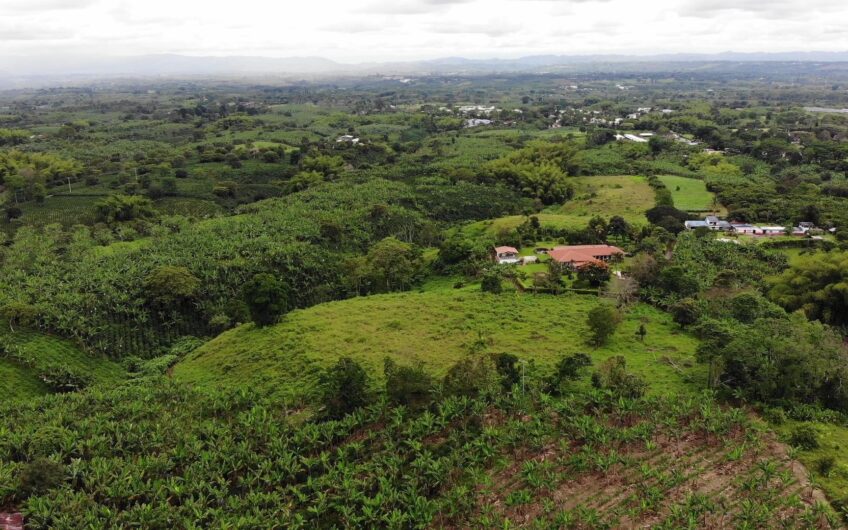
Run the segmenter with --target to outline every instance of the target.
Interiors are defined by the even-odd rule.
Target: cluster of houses
[[[807,236],[820,231],[813,222],[801,222],[795,227],[788,229],[783,226],[763,226],[744,223],[730,222],[713,215],[709,215],[702,220],[689,220],[684,223],[686,229],[691,230],[702,228],[717,231],[746,235],[769,236],[774,236],[791,234],[797,236]]]
[[[571,269],[577,269],[588,264],[595,264],[606,263],[615,258],[624,256],[624,251],[617,247],[604,244],[599,245],[581,245],[559,246],[550,249],[546,248],[537,248],[536,252],[548,255],[552,261],[562,264]],[[516,248],[508,246],[500,246],[493,249],[493,260],[499,264],[526,264],[538,261],[537,256],[521,256]]]

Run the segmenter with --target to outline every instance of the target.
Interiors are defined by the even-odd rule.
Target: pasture
[[[654,206],[654,193],[643,177],[635,176],[589,176],[569,178],[575,185],[575,197],[561,206],[553,206],[536,215],[542,226],[557,229],[584,229],[591,218],[600,215],[608,220],[611,216],[619,215],[632,225],[646,225],[645,211]],[[514,229],[525,221],[527,217],[520,215],[514,215],[472,223],[463,228],[463,232],[471,236],[489,235],[494,236],[502,231]]]
[[[704,386],[704,367],[694,363],[696,339],[673,324],[669,315],[646,305],[637,305],[630,310],[608,345],[595,349],[587,345],[588,329],[585,316],[598,302],[597,297],[576,295],[534,295],[511,292],[495,295],[481,293],[477,288],[470,287],[457,291],[447,289],[372,296],[322,304],[288,314],[279,325],[262,328],[247,324],[224,333],[192,353],[174,368],[175,379],[210,388],[251,386],[298,402],[315,385],[319,371],[345,354],[363,363],[374,373],[380,374],[383,359],[387,356],[401,363],[424,362],[427,370],[442,376],[452,364],[473,351],[508,352],[534,364],[546,374],[561,356],[580,352],[589,353],[597,363],[613,355],[625,355],[630,368],[650,381],[654,393],[688,392]],[[644,342],[639,342],[636,332],[640,324],[647,326],[648,334]]]
[[[714,203],[714,194],[706,189],[706,184],[703,180],[671,175],[665,175],[659,177],[662,183],[668,188],[672,195],[674,201],[675,207],[681,210],[693,212],[716,211],[721,212],[722,208]]]

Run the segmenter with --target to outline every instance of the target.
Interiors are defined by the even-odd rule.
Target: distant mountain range
[[[397,75],[509,73],[534,73],[596,69],[600,66],[619,68],[624,64],[643,65],[653,64],[656,70],[695,68],[690,63],[722,62],[726,63],[781,62],[825,63],[848,62],[848,51],[842,52],[718,53],[714,54],[600,55],[539,55],[510,59],[471,59],[460,57],[451,57],[429,60],[394,62],[343,63],[320,57],[296,57],[274,58],[251,56],[192,56],[168,54],[89,59],[0,57],[0,86],[11,86],[25,81],[94,78],[176,76],[227,76],[270,75],[315,77],[333,75],[365,75],[374,74]]]

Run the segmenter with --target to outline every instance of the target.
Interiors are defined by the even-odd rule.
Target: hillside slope
[[[49,393],[52,385],[45,383],[45,379],[57,380],[57,373],[70,374],[89,385],[116,383],[124,377],[125,371],[121,366],[105,358],[92,356],[84,352],[70,341],[53,336],[31,331],[11,331],[6,329],[0,333],[0,399],[28,398]]]
[[[492,295],[470,290],[447,290],[415,292],[365,297],[323,304],[289,313],[279,325],[262,328],[249,324],[226,332],[195,351],[174,368],[174,378],[203,386],[249,386],[294,398],[301,397],[314,383],[319,368],[330,364],[342,356],[351,356],[379,374],[384,356],[406,364],[420,359],[429,371],[440,374],[469,351],[509,352],[534,363],[546,371],[563,355],[579,352],[590,353],[596,362],[614,355],[626,355],[629,367],[647,378],[655,392],[687,391],[693,388],[687,381],[704,377],[703,367],[694,365],[693,356],[697,343],[695,338],[678,330],[668,315],[646,305],[638,305],[631,310],[608,345],[597,350],[587,345],[586,315],[598,302],[597,297],[573,295],[556,296],[509,293]],[[645,343],[638,341],[636,332],[641,322],[649,329]]]

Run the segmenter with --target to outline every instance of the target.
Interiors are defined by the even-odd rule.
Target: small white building
[[[516,248],[508,246],[500,246],[494,248],[494,261],[499,264],[516,264],[522,261]]]
[[[347,134],[348,135],[343,135],[337,138],[336,142],[339,143],[343,143],[358,144],[360,141],[360,139],[351,135]]]
[[[493,120],[485,119],[472,118],[465,121],[465,127],[470,128],[479,126],[490,125]]]

